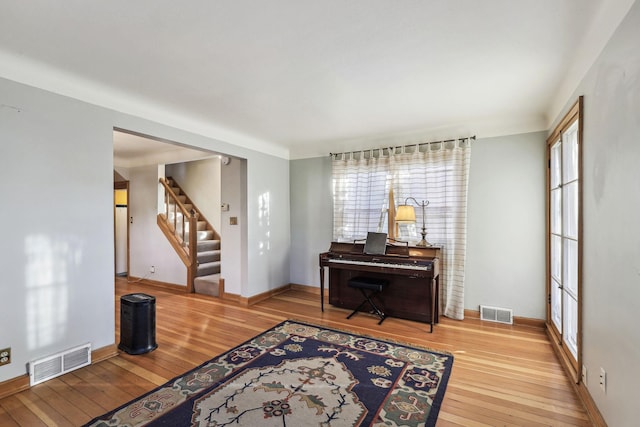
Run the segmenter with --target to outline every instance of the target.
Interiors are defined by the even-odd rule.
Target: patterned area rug
[[[90,422],[87,426],[244,426],[431,426],[435,424],[452,366],[453,356],[294,321],[286,321],[123,406]]]

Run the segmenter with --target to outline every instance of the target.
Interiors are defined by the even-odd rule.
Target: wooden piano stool
[[[357,276],[359,277],[354,277],[348,280],[348,287],[359,289],[365,299],[356,307],[352,313],[347,316],[348,320],[361,309],[365,304],[369,304],[374,313],[380,318],[379,325],[385,320],[386,316],[384,312],[376,305],[372,298],[380,294],[388,284],[387,280],[369,277]]]

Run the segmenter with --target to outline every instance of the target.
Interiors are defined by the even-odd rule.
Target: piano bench
[[[388,284],[387,280],[375,278],[358,276],[349,279],[347,283],[349,287],[359,289],[365,299],[360,304],[347,318],[348,320],[361,309],[367,302],[371,307],[374,313],[380,318],[379,325],[385,320],[386,316],[382,310],[376,305],[372,299],[372,297],[382,292]]]

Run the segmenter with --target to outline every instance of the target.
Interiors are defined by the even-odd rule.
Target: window
[[[547,141],[547,152],[549,169],[547,182],[548,202],[548,233],[547,293],[548,297],[547,324],[572,372],[576,381],[580,379],[581,353],[581,237],[582,233],[581,210],[582,169],[581,164],[582,130],[582,96],[563,119]]]
[[[426,240],[433,245],[441,248],[441,289],[443,314],[461,320],[464,312],[463,303],[464,261],[466,245],[466,211],[468,175],[470,160],[470,143],[467,139],[404,147],[397,154],[396,149],[373,150],[357,153],[350,153],[334,156],[332,164],[334,216],[333,241],[351,241],[365,238],[369,231],[388,232],[388,211],[390,197],[394,207],[403,204],[408,197],[414,197],[418,202],[429,201],[425,210]],[[398,227],[397,237],[414,243],[421,239],[422,209],[416,205],[416,224]]]

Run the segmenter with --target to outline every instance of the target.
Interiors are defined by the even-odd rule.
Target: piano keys
[[[434,324],[438,322],[439,314],[438,302],[439,296],[439,269],[440,247],[416,247],[405,245],[388,244],[385,255],[370,255],[364,253],[364,243],[332,242],[329,251],[319,254],[321,293],[321,310],[324,311],[324,299],[325,269],[328,269],[329,303],[337,307],[353,309],[362,301],[362,295],[354,289],[347,286],[347,282],[350,278],[363,275],[382,278],[390,282],[381,295],[381,304],[386,315],[401,318],[429,323],[431,332]]]

